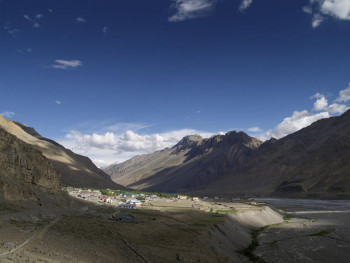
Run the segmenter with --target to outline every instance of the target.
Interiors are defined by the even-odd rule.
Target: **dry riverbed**
[[[335,201],[284,199],[261,199],[261,201],[270,203],[275,207],[281,209],[285,212],[285,222],[281,224],[271,225],[262,229],[259,233],[257,238],[258,244],[254,252],[258,256],[267,262],[350,262],[350,201]]]

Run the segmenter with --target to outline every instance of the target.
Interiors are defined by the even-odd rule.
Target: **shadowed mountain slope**
[[[145,190],[175,192],[190,190],[205,186],[217,180],[234,166],[240,165],[251,156],[262,142],[241,132],[230,132],[223,135],[214,136],[208,139],[204,139],[197,135],[184,137],[175,147],[165,149],[154,153],[137,156],[127,161],[120,164],[110,166],[105,169],[106,173],[110,174],[114,181],[125,186],[141,190]]]
[[[19,201],[32,199],[36,201],[38,192],[47,193],[56,193],[61,190],[61,174],[40,151],[20,140],[0,127],[0,199],[3,198],[12,201]]]
[[[243,133],[231,132],[224,135],[214,136],[208,139],[204,139],[199,136],[187,136],[175,146],[154,153],[138,156],[118,165],[113,165],[105,169],[115,182],[137,189],[176,192],[190,192],[197,195],[250,196],[310,197],[331,198],[346,198],[350,196],[350,111],[346,111],[342,116],[319,120],[308,127],[279,140],[271,139],[263,143]]]
[[[258,150],[251,159],[246,161],[243,165],[231,169],[224,178],[216,182],[207,188],[203,193],[208,194],[235,195],[240,196],[244,195],[299,197],[310,197],[341,198],[350,197],[350,111],[346,111],[342,116],[319,120],[311,125],[295,133],[278,140],[273,139],[262,144]]]
[[[123,187],[113,182],[108,175],[94,165],[90,159],[84,156],[79,155],[65,148],[61,145],[54,141],[43,137],[33,129],[17,122],[16,123],[8,120],[0,116],[0,127],[2,128],[24,142],[34,146],[37,150],[41,151],[46,158],[61,172],[63,185],[67,185],[83,187],[112,188],[113,189],[124,189]]]

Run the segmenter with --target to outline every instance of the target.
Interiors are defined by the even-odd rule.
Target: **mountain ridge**
[[[110,188],[115,189],[125,189],[125,188],[113,182],[108,175],[94,165],[89,158],[75,153],[52,140],[42,136],[33,128],[22,124],[18,122],[14,122],[0,116],[0,127],[24,142],[31,145],[41,152],[61,173],[62,177],[62,184],[70,186],[85,187]]]
[[[229,169],[232,163],[240,163],[248,157],[257,146],[263,143],[255,138],[254,139],[242,132],[230,132],[223,135],[216,135],[209,138],[205,139],[198,135],[187,136],[174,146],[160,151],[135,157],[123,163],[109,166],[104,170],[111,175],[113,180],[123,185],[140,190],[172,191],[176,191],[180,188],[183,189],[194,188],[212,181],[217,178],[208,175],[211,173],[220,174]]]

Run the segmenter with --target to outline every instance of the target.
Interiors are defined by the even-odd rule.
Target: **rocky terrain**
[[[16,201],[32,199],[36,200],[36,194],[38,191],[46,193],[58,193],[61,189],[61,174],[40,151],[18,139],[1,128],[0,129],[0,198]]]
[[[135,189],[142,190],[173,192],[184,191],[189,189],[193,189],[208,185],[217,180],[234,166],[239,166],[249,159],[261,144],[262,142],[243,133],[231,132],[226,134],[214,136],[208,139],[204,139],[199,135],[185,137],[177,144],[174,147],[165,149],[154,153],[135,157],[130,160],[120,164],[107,167],[104,171],[111,175],[112,179],[119,184]]]
[[[243,133],[231,132],[224,135],[214,136],[208,139],[204,139],[199,136],[188,136],[172,148],[150,154],[135,157],[130,160],[120,164],[111,166],[105,169],[115,182],[137,189],[176,192],[191,192],[196,195],[251,196],[280,196],[299,197],[348,198],[350,194],[350,124],[350,110],[341,116],[320,120],[305,128],[280,140],[272,139],[264,143]]]
[[[95,187],[102,188],[123,189],[123,187],[113,182],[108,175],[94,165],[89,158],[74,153],[52,140],[43,137],[33,129],[17,122],[10,121],[1,116],[0,117],[0,128],[15,136],[18,139],[32,146],[43,154],[61,174],[62,182],[63,185],[69,185],[83,187]]]

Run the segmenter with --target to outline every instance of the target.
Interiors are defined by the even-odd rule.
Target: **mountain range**
[[[18,200],[35,198],[36,192],[57,193],[62,185],[82,187],[89,187],[119,189],[133,189],[147,191],[190,193],[194,195],[221,196],[264,196],[319,198],[350,198],[350,110],[340,116],[320,120],[305,128],[278,140],[273,138],[263,142],[242,132],[229,132],[224,135],[216,135],[206,139],[196,135],[186,136],[174,146],[156,152],[135,157],[120,164],[109,166],[103,171],[96,167],[89,158],[76,154],[54,141],[42,136],[32,128],[17,122],[10,121],[0,116],[0,197],[10,200]]]
[[[173,147],[152,153],[138,156],[120,164],[108,166],[105,170],[116,183],[139,190],[175,192],[185,192],[202,195],[241,196],[266,196],[332,198],[344,198],[350,196],[350,110],[340,116],[320,120],[305,128],[278,140],[273,138],[267,141],[263,142],[242,132],[229,132],[224,135],[217,135],[205,140],[198,135],[186,137]]]

